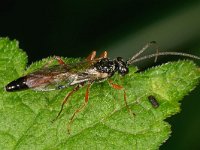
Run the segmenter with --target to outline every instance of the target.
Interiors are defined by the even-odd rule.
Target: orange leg
[[[85,100],[83,104],[75,111],[70,119],[70,120],[67,126],[68,133],[70,134],[71,129],[71,125],[73,122],[78,113],[86,107],[89,99],[89,92],[91,85],[91,84],[92,83],[88,84],[87,89],[85,95]]]
[[[61,108],[57,116],[52,122],[56,121],[62,112],[65,104],[67,103],[69,97],[74,93],[80,89],[80,85],[77,85],[72,91],[67,94],[62,103]]]
[[[108,56],[108,55],[107,51],[104,51],[100,56],[99,58],[107,58]]]
[[[96,55],[96,51],[92,51],[92,53],[85,59],[88,61],[94,60],[94,59]]]
[[[64,65],[65,63],[60,56],[53,56],[53,58],[43,66],[45,67],[49,67],[55,59],[57,60],[60,65]]]
[[[64,65],[65,63],[60,56],[54,56],[54,59],[56,59],[60,65]]]
[[[111,80],[107,81],[109,82],[109,86],[110,84],[112,88],[119,90],[123,90],[124,94],[124,101],[126,106],[129,113],[134,116],[135,115],[129,107],[126,99],[126,92],[123,87],[123,86],[112,83],[112,81]]]

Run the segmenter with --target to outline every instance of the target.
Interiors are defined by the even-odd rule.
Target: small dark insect
[[[150,103],[151,103],[154,108],[158,108],[159,107],[159,103],[158,102],[154,96],[150,95],[149,97],[148,95],[148,99]]]
[[[128,75],[129,70],[128,66],[136,62],[154,57],[156,62],[157,57],[163,55],[175,55],[189,57],[195,59],[200,59],[200,57],[195,56],[190,54],[174,52],[158,52],[158,49],[156,53],[138,58],[140,54],[141,54],[148,48],[156,42],[150,42],[145,45],[142,49],[131,58],[125,61],[120,57],[112,60],[107,57],[107,51],[103,52],[98,58],[95,58],[96,54],[96,51],[94,51],[84,60],[77,63],[69,64],[65,64],[63,60],[59,56],[55,57],[58,61],[59,65],[49,66],[50,63],[42,68],[24,76],[17,79],[11,82],[5,86],[5,90],[8,92],[21,91],[19,90],[31,89],[41,91],[46,91],[57,90],[69,87],[70,86],[74,86],[73,90],[67,94],[62,103],[61,108],[55,120],[59,117],[62,111],[64,106],[68,101],[69,97],[74,93],[80,89],[80,87],[87,85],[87,89],[85,95],[85,99],[83,103],[80,108],[75,111],[70,119],[68,126],[68,132],[71,125],[76,115],[87,105],[89,98],[89,92],[91,85],[95,82],[101,82],[106,80],[111,77],[117,72],[122,76]],[[126,99],[126,93],[123,86],[112,83],[112,81],[108,80],[109,85],[115,89],[122,90],[124,91],[124,98],[125,104],[129,112],[131,112],[128,106]]]

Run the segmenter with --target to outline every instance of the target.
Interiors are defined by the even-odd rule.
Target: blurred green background
[[[109,51],[110,58],[118,56],[126,58],[130,57],[136,52],[145,44],[150,41],[157,41],[162,51],[178,51],[191,53],[200,56],[200,0],[194,0],[191,1],[187,0],[178,1],[170,0],[166,1],[158,0],[79,0],[44,0],[40,1],[34,0],[0,0],[0,36],[6,36],[12,39],[16,39],[20,41],[20,47],[27,52],[29,59],[29,63],[51,55],[55,55],[71,57],[85,57],[93,50],[97,50],[98,54],[105,50]],[[200,85],[182,102],[182,112],[166,120],[172,125],[173,132],[170,138],[160,149],[165,150],[173,149],[176,150],[186,150],[190,149],[195,150],[200,150],[200,91]],[[138,63],[139,68],[145,68],[154,65],[153,60]],[[176,60],[181,57],[168,57],[160,57],[157,64],[171,60]],[[152,48],[150,52],[154,52]],[[199,65],[200,63],[196,61]]]

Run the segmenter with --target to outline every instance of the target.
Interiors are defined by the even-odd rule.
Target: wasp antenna
[[[156,42],[157,41],[152,41],[148,43],[143,47],[142,48],[142,49],[137,52],[139,53],[137,53],[130,58],[127,62],[128,65],[129,63],[130,62],[134,60],[145,51],[150,47],[153,46],[157,47],[156,48],[156,53],[158,54],[159,53],[158,49],[159,50],[158,46]],[[158,55],[156,55],[155,58],[154,62],[155,61],[156,63],[157,59]]]
[[[174,52],[157,52],[157,53],[144,56],[136,59],[132,59],[132,58],[127,61],[127,65],[134,64],[132,63],[138,62],[143,60],[152,58],[153,57],[164,56],[168,55],[181,56],[191,58],[200,60],[200,57],[190,54],[186,53]]]

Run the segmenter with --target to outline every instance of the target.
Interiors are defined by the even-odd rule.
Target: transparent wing
[[[48,91],[60,89],[65,88],[72,85],[81,83],[86,82],[94,78],[94,75],[87,72],[87,70],[93,67],[92,64],[93,63],[89,63],[86,61],[85,61],[77,63],[64,65],[57,65],[49,67],[45,67],[38,70],[26,76],[27,79],[26,84],[27,84],[29,88],[31,88],[35,90],[44,91]]]

